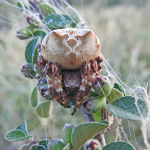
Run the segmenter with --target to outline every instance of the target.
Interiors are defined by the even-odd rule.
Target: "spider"
[[[102,68],[100,64],[102,62],[102,58],[100,56],[100,44],[99,40],[95,34],[91,30],[85,29],[68,28],[62,29],[54,30],[48,33],[44,38],[42,42],[40,50],[38,52],[38,63],[43,66],[47,81],[49,94],[61,105],[66,108],[70,108],[71,106],[67,104],[67,99],[70,98],[76,102],[72,116],[76,112],[77,108],[82,104],[86,97],[89,93],[92,87],[92,83],[94,78],[98,75],[97,71],[98,71]]]

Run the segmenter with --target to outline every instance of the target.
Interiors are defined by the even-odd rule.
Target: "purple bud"
[[[31,37],[32,37],[33,34],[32,34],[34,30],[33,28],[29,26],[24,26],[26,27],[19,27],[16,31],[16,35],[18,38],[22,40],[27,39]]]
[[[98,111],[102,110],[106,104],[106,100],[105,97],[94,97],[93,99],[88,101],[83,104],[85,111],[90,114],[96,113]]]
[[[47,100],[53,100],[51,96],[49,94],[48,85],[44,85],[43,87],[42,85],[40,92],[41,96]]]
[[[96,76],[94,80],[93,81],[93,87],[96,93],[101,97],[107,97],[110,93],[112,88],[111,87],[111,82],[109,78],[105,76]]]
[[[32,64],[28,63],[26,64],[25,64],[20,67],[21,73],[22,75],[28,78],[33,79],[34,78],[36,73],[34,71],[32,67]]]
[[[39,17],[39,14],[38,13],[34,14],[33,13],[29,13],[27,17],[26,16],[27,21],[31,27],[35,28],[39,28],[43,27],[43,24]]]
[[[36,85],[37,83],[37,89],[40,90],[41,90],[41,88],[45,85],[47,85],[47,79],[43,78],[39,78],[41,79],[38,79]]]
[[[42,74],[43,73],[43,69],[44,67],[38,62],[40,61],[36,61],[34,65],[34,71],[39,74]]]

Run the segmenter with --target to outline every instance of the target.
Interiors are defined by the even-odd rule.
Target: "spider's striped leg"
[[[77,101],[72,114],[73,116],[76,111],[79,106],[80,108],[80,106],[83,102],[88,94],[90,93],[92,85],[93,79],[95,78],[96,74],[96,73],[98,69],[97,61],[95,60],[91,60],[88,62],[84,62],[84,71],[82,77],[81,85],[79,91],[76,96]]]
[[[64,107],[66,108],[70,108],[70,106],[68,106],[66,102],[67,96],[64,91],[63,92],[61,81],[62,83],[62,78],[59,72],[59,64],[57,63],[48,62],[46,65],[45,70],[48,86],[49,94],[60,104]]]
[[[83,64],[84,68],[82,76],[81,84],[78,92],[75,97],[75,98],[77,101],[76,102],[76,106],[75,104],[74,110],[72,114],[73,116],[74,114],[78,108],[83,102],[87,94],[86,92],[86,88],[88,85],[87,86],[88,82],[88,76],[90,73],[91,67],[89,62],[85,61]]]
[[[55,98],[58,103],[59,103],[66,108],[70,108],[72,106],[70,106],[66,103],[67,97],[66,93],[63,91],[62,84],[62,77],[61,73],[60,69],[61,71],[59,64],[57,63],[53,63],[52,68],[53,79],[54,85],[55,90],[57,94],[57,98]]]

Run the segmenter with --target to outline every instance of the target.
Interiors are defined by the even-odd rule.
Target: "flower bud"
[[[34,71],[32,67],[32,64],[28,63],[26,64],[25,64],[20,67],[21,73],[22,75],[28,78],[33,79],[34,78],[36,73]]]
[[[40,91],[43,86],[46,85],[47,85],[47,79],[43,78],[39,78],[41,79],[38,79],[36,85],[38,86],[36,86],[39,91]]]
[[[33,34],[32,34],[34,30],[32,27],[28,26],[23,26],[25,27],[21,27],[16,30],[16,36],[20,39],[22,40],[27,39],[31,37],[32,37]]]
[[[29,144],[25,144],[21,146],[20,149],[21,150],[30,150],[30,145]]]
[[[70,143],[71,145],[71,137],[72,131],[74,127],[70,124],[66,123],[63,128],[62,131],[62,137],[64,141],[65,145],[66,144]]]
[[[43,87],[42,85],[40,92],[41,96],[47,100],[52,100],[52,98],[49,94],[48,85],[44,85]]]
[[[65,147],[63,143],[64,142],[59,141],[61,140],[54,139],[52,140],[50,140],[49,143],[49,150],[61,150]]]
[[[33,13],[29,13],[26,18],[27,20],[27,21],[31,27],[36,28],[42,28],[43,26],[43,24],[39,17],[39,14],[38,13],[34,14]]]
[[[84,148],[84,150],[101,150],[102,149],[101,145],[99,141],[95,139],[90,139],[92,140],[89,140],[85,143]]]
[[[84,108],[85,109],[87,113],[92,114],[97,112],[98,111],[102,110],[106,104],[106,100],[105,97],[97,97],[93,98],[93,99],[88,101],[83,104]]]
[[[96,76],[94,80],[93,81],[93,87],[96,93],[101,97],[105,97],[109,95],[111,91],[112,87],[111,89],[111,82],[108,77],[104,76]]]

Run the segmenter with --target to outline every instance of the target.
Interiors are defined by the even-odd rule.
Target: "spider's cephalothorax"
[[[90,30],[86,29],[79,29],[69,28],[67,29],[63,29],[55,30],[51,32],[46,35],[42,42],[41,49],[39,52],[38,62],[44,67],[44,72],[45,72],[48,85],[49,94],[60,104],[65,107],[71,107],[66,103],[68,98],[73,99],[76,103],[73,114],[75,113],[78,107],[82,104],[86,97],[89,93],[91,89],[93,80],[97,74],[97,71],[101,69],[101,64],[102,60],[100,57],[100,43],[98,39],[94,33]]]

